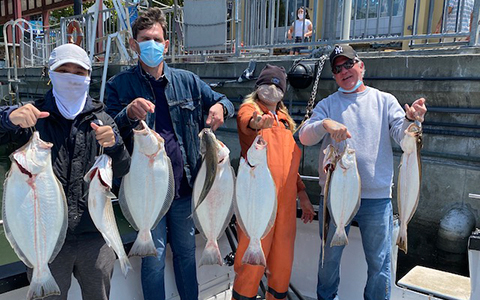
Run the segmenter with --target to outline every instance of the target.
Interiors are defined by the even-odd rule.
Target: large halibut
[[[30,268],[34,268],[29,289],[27,293],[27,299],[38,299],[53,295],[60,295],[60,290],[48,267],[48,263],[52,262],[62,248],[65,238],[67,227],[67,205],[63,187],[54,174],[51,159],[51,150],[52,144],[41,140],[38,132],[34,132],[29,142],[13,153],[10,157],[12,164],[4,184],[3,211],[4,230],[7,238],[18,257]]]
[[[261,246],[261,239],[266,236],[272,227],[276,217],[277,202],[275,184],[267,164],[267,143],[259,134],[256,138],[247,152],[247,159],[241,158],[236,181],[236,185],[235,196],[236,194],[235,209],[236,215],[240,226],[250,240],[248,248],[246,250],[242,259],[242,263],[266,266],[266,261],[264,253]]]
[[[159,134],[149,128],[144,121],[141,121],[138,128],[133,130],[134,134],[134,144],[129,173],[123,177],[119,199],[122,211],[126,219],[128,220],[135,230],[139,231],[136,239],[130,251],[128,256],[156,256],[157,252],[152,238],[151,231],[159,222],[169,209],[174,197],[174,180],[172,166],[164,147],[164,140]]]

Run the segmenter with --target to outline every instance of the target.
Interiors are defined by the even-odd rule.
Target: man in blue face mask
[[[169,67],[163,59],[168,50],[167,25],[164,13],[158,8],[150,8],[135,21],[132,26],[133,38],[129,41],[130,46],[139,56],[138,65],[115,76],[108,81],[106,88],[107,96],[106,101],[107,111],[115,120],[119,127],[128,149],[132,151],[132,129],[138,125],[139,120],[145,120],[147,124],[164,138],[166,151],[172,163],[175,183],[175,198],[167,214],[152,232],[157,252],[157,257],[147,257],[142,259],[142,286],[145,300],[165,299],[164,274],[167,237],[173,252],[173,262],[177,287],[181,299],[198,299],[198,288],[195,258],[195,230],[191,215],[191,203],[192,187],[201,163],[199,138],[198,134],[205,124],[215,130],[224,123],[224,118],[234,116],[234,105],[223,95],[213,91],[210,87],[191,72]],[[208,117],[204,123],[204,112],[208,112]]]
[[[390,258],[392,230],[392,218],[391,191],[393,175],[393,156],[391,138],[399,144],[405,134],[405,129],[414,121],[423,122],[426,111],[425,99],[421,98],[413,102],[412,106],[406,104],[404,111],[397,99],[392,95],[367,86],[363,82],[365,66],[351,46],[347,45],[336,45],[330,56],[330,62],[334,79],[339,87],[338,91],[318,103],[311,117],[300,130],[299,135],[302,144],[309,146],[322,142],[319,160],[322,165],[325,155],[323,151],[329,144],[336,146],[344,140],[355,151],[358,169],[361,180],[361,202],[360,207],[354,219],[359,225],[368,268],[368,278],[364,292],[364,299],[369,300],[390,299],[391,282],[390,273]],[[324,250],[324,262],[319,264],[317,294],[318,300],[338,299],[337,295],[340,278],[339,269],[343,246],[329,247],[336,228],[331,219]],[[324,191],[326,174],[319,171],[320,183]],[[319,213],[319,224],[323,223],[323,216]],[[319,211],[323,211],[323,198],[320,204]],[[320,235],[322,235],[322,226],[320,226]],[[318,169],[323,170],[323,165]]]
[[[49,59],[49,76],[53,87],[45,96],[34,103],[21,106],[8,106],[0,107],[0,142],[11,143],[19,147],[26,143],[32,134],[32,126],[38,131],[41,139],[52,144],[51,159],[54,174],[62,185],[67,200],[68,210],[68,226],[64,243],[59,253],[49,265],[52,274],[60,289],[60,296],[51,295],[48,299],[62,300],[67,298],[73,274],[78,279],[84,299],[95,300],[109,300],[110,282],[116,258],[114,251],[106,243],[100,232],[96,228],[87,209],[89,185],[83,180],[84,176],[93,165],[98,155],[102,152],[112,157],[113,176],[120,177],[128,172],[130,164],[130,156],[124,145],[113,119],[105,112],[102,102],[91,98],[88,94],[92,66],[87,53],[76,44],[65,44],[53,49]],[[32,270],[28,269],[27,275],[32,278]]]

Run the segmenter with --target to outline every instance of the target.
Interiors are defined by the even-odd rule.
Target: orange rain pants
[[[275,121],[272,128],[264,129],[259,132],[267,142],[267,157],[268,165],[277,189],[277,214],[273,227],[262,241],[262,246],[267,262],[266,270],[268,282],[267,299],[284,299],[287,295],[294,255],[294,246],[296,230],[296,200],[297,192],[306,188],[299,176],[298,171],[301,154],[301,150],[296,144],[291,131],[286,128],[286,116],[277,110],[278,121]],[[239,300],[256,299],[257,292],[261,278],[265,272],[265,268],[261,266],[255,266],[241,263],[242,257],[248,246],[249,242],[248,238],[237,224],[238,239],[239,243],[235,257],[234,268],[236,275],[233,288],[233,299]],[[252,104],[243,104],[238,112],[237,123],[243,158],[257,135],[256,131],[248,126],[256,107]],[[269,111],[262,104],[258,103],[264,114]]]

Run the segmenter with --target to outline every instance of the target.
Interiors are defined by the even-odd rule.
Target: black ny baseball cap
[[[342,56],[346,57],[350,59],[354,59],[354,58],[358,57],[357,53],[350,45],[346,44],[339,44],[335,45],[333,50],[330,55],[330,63],[332,67],[334,62],[337,57]]]

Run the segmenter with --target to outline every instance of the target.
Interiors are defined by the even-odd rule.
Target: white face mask
[[[304,18],[304,14],[302,13],[300,13],[297,15],[300,20]]]
[[[67,73],[62,73],[51,71],[49,75],[53,86],[53,93],[56,104],[60,112],[66,119],[73,120],[84,108],[89,89],[90,80],[90,76],[84,76]]]
[[[259,86],[256,91],[258,98],[262,101],[267,104],[276,104],[281,101],[284,95],[280,88],[279,88],[273,84],[268,85],[264,84]]]

